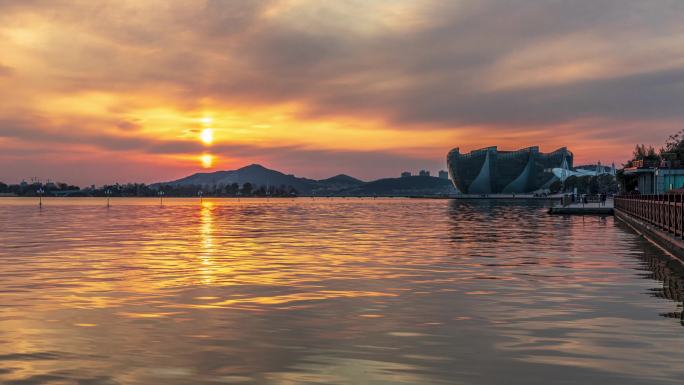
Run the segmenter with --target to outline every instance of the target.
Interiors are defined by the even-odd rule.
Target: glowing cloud
[[[232,169],[254,162],[302,176],[324,178],[341,172],[365,179],[398,175],[401,171],[445,168],[445,154],[456,145],[465,151],[496,144],[503,150],[539,144],[545,152],[566,145],[574,152],[576,163],[625,161],[636,142],[657,145],[682,127],[684,91],[684,9],[677,0],[659,2],[574,0],[569,2],[470,0],[448,1],[421,0],[331,1],[299,0],[232,1],[120,0],[88,6],[75,2],[51,2],[48,12],[43,1],[0,1],[0,182],[16,182],[35,176],[85,185],[118,181],[155,182],[180,178],[202,167]],[[501,15],[514,15],[502,24]]]

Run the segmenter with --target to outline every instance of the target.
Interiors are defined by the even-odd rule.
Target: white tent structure
[[[609,170],[607,167],[602,166],[600,162],[595,166],[593,170],[588,168],[576,168],[575,170],[571,170],[568,166],[567,162],[564,161],[560,168],[554,168],[551,170],[554,175],[563,182],[569,177],[572,176],[580,177],[585,176],[610,175],[616,176],[615,175],[616,172],[614,162]]]

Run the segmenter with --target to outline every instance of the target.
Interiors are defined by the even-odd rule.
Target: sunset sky
[[[636,142],[660,146],[667,136],[684,127],[684,0],[576,0],[570,1],[508,0],[405,0],[266,0],[218,1],[118,0],[114,1],[0,0],[0,181],[15,183],[34,176],[84,185],[111,182],[151,182],[174,179],[196,172],[232,169],[253,163],[315,179],[345,173],[364,179],[398,175],[402,170],[444,169],[446,152],[457,145],[463,152],[493,144],[507,150],[539,144],[544,152],[566,145],[574,152],[576,163],[626,161]]]

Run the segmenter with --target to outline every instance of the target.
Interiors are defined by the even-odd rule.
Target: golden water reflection
[[[611,220],[544,216],[543,203],[385,199],[294,200],[205,199],[168,199],[161,208],[156,200],[119,200],[108,210],[96,200],[48,200],[42,210],[24,201],[0,201],[0,294],[0,383],[167,384],[243,383],[262,384],[334,383],[339,384],[462,384],[599,383],[676,383],[682,374],[684,331],[681,322],[682,274],[661,252]]]
[[[202,279],[202,283],[206,285],[211,285],[213,281],[213,277],[215,272],[216,267],[213,262],[213,256],[215,252],[213,237],[213,202],[209,201],[202,201],[200,205],[201,209],[200,217],[201,221],[201,228],[200,232],[201,236],[201,243],[202,251],[201,255],[202,263],[201,273]]]

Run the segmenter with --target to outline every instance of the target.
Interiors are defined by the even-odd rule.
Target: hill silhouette
[[[297,190],[300,195],[332,196],[394,196],[455,194],[456,192],[451,182],[447,179],[425,176],[415,176],[400,178],[385,178],[369,182],[364,181],[344,174],[340,174],[326,179],[318,180],[300,177],[267,168],[258,164],[253,164],[236,170],[196,173],[177,180],[154,184],[153,186],[167,185],[174,186],[194,186],[229,185],[235,183],[242,185],[248,182],[254,186],[290,186]]]

